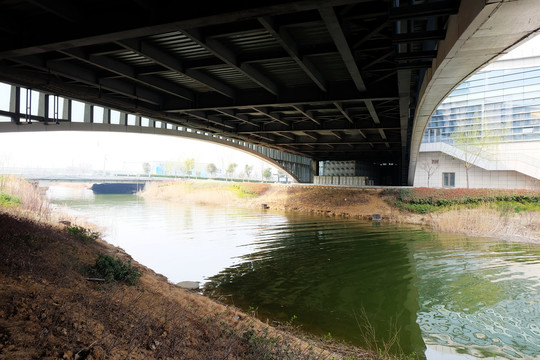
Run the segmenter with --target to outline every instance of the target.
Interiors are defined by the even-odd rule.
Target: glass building
[[[457,133],[477,129],[478,133],[493,138],[492,142],[540,141],[540,57],[539,66],[531,68],[522,68],[501,70],[483,71],[476,74],[460,85],[437,109],[429,122],[423,138],[423,142],[441,142],[453,143]]]
[[[440,105],[431,118],[424,133],[415,176],[415,186],[440,187],[511,188],[540,188],[540,38],[536,38],[473,75],[455,89]]]

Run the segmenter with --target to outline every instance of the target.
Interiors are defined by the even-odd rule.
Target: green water
[[[414,352],[428,359],[474,359],[479,358],[540,359],[540,245],[506,243],[493,239],[432,233],[413,226],[396,226],[339,219],[241,209],[182,205],[165,202],[145,201],[134,196],[95,195],[82,191],[51,189],[50,196],[56,203],[64,204],[74,213],[101,224],[107,241],[123,248],[138,261],[167,276],[173,282],[193,280],[204,282],[205,294],[256,313],[263,320],[291,321],[306,331],[364,345],[363,325],[365,313],[377,336],[375,341],[380,343],[398,328],[401,348],[407,354]]]

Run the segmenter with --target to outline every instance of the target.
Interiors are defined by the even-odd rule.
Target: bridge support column
[[[39,92],[38,99],[38,116],[42,117],[46,120],[49,114],[49,95],[41,92]]]
[[[313,174],[314,176],[318,176],[320,175],[319,172],[320,171],[319,166],[319,161],[313,160],[312,163],[312,168]]]
[[[103,112],[103,119],[102,119],[104,124],[111,124],[111,110],[106,108],[105,108]]]
[[[119,124],[122,125],[127,125],[127,118],[128,114],[123,112],[121,112],[119,118]]]
[[[71,122],[72,116],[71,117],[72,109],[72,103],[70,99],[64,99],[62,115],[62,119],[63,119],[67,120]]]
[[[84,113],[83,122],[86,123],[93,123],[93,106],[87,103],[85,103],[84,108]]]
[[[11,117],[12,121],[12,122],[19,123],[20,121],[20,88],[15,86],[11,86],[9,111],[16,114],[15,115]]]

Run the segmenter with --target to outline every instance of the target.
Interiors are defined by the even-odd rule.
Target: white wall
[[[438,167],[430,177],[429,186],[433,188],[441,188],[443,183],[443,172],[455,172],[455,188],[467,188],[465,164],[460,160],[440,152],[420,152],[416,170],[414,187],[428,187],[428,180],[427,171],[423,169],[423,164],[431,164],[433,160],[439,160]],[[515,171],[489,171],[473,166],[469,171],[469,188],[495,188],[518,189],[540,189],[540,180],[524,175]],[[437,168],[437,165],[432,166]]]

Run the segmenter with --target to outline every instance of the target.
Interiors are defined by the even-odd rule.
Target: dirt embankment
[[[249,183],[195,182],[156,183],[149,186],[143,195],[149,198],[194,202],[221,206],[228,205],[261,208],[264,204],[271,210],[304,212],[325,216],[337,216],[370,220],[374,214],[381,215],[383,221],[394,223],[423,225],[436,231],[459,233],[474,236],[496,237],[507,241],[540,243],[540,211],[530,211],[517,213],[500,211],[488,204],[469,208],[460,208],[423,214],[418,214],[401,210],[392,205],[382,190],[374,188],[361,189],[357,188]]]
[[[127,262],[131,258],[120,249],[99,240],[84,240],[61,227],[44,224],[4,213],[0,210],[0,359],[238,359],[259,359],[263,358],[288,359],[339,359],[354,355],[356,359],[376,358],[359,349],[342,347],[339,351],[333,344],[312,344],[279,329],[271,327],[233,308],[222,305],[200,295],[179,288],[169,283],[166,278],[139,264],[132,263],[144,273],[136,286],[131,286],[120,282],[110,283],[87,281],[85,270],[93,265],[99,254],[105,254]],[[333,351],[324,350],[318,345],[323,345]]]

